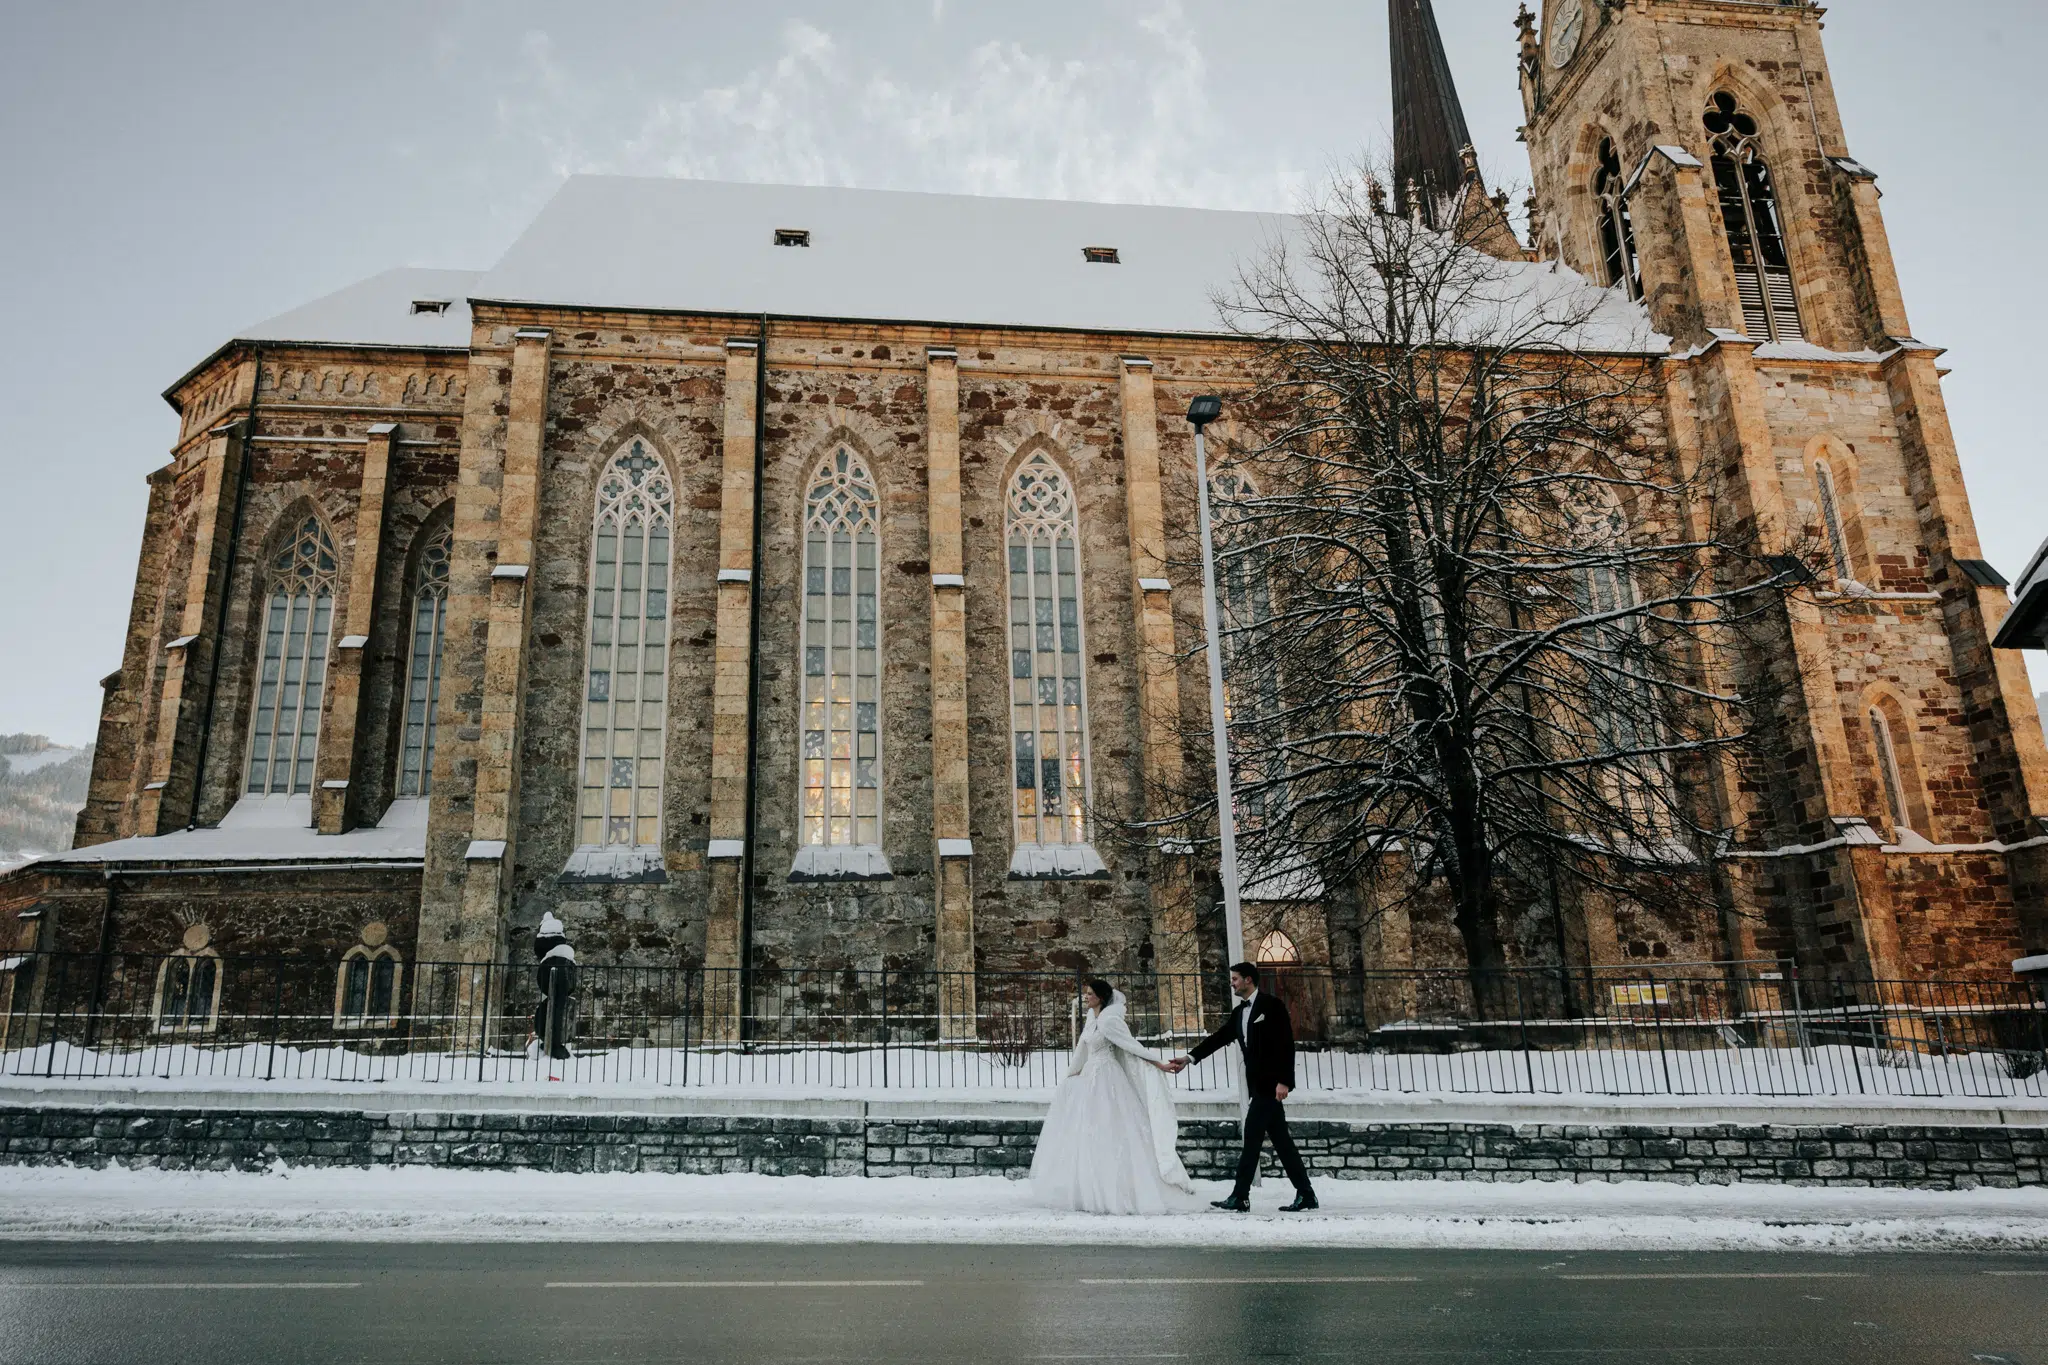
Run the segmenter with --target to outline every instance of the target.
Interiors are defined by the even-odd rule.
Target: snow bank
[[[1750,1186],[1380,1183],[1324,1182],[1322,1211],[1306,1215],[1105,1217],[1037,1209],[1027,1185],[994,1177],[946,1180],[722,1176],[605,1175],[427,1170],[285,1170],[264,1174],[170,1173],[138,1170],[0,1168],[0,1237],[135,1240],[912,1242],[1002,1244],[1103,1244],[1204,1247],[1390,1247],[1834,1250],[2048,1248],[2048,1191],[1913,1192]],[[1269,1186],[1253,1202],[1271,1211],[1283,1193]]]

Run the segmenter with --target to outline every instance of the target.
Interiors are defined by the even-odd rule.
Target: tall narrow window
[[[1703,119],[1712,147],[1711,162],[1746,325],[1753,337],[1775,341],[1799,340],[1804,336],[1792,280],[1781,215],[1770,170],[1762,154],[1756,120],[1740,110],[1733,95],[1723,92],[1713,95]]]
[[[1899,830],[1907,828],[1910,822],[1906,797],[1906,787],[1889,718],[1881,707],[1871,706],[1867,714],[1889,817],[1892,823],[1895,840]]]
[[[878,505],[873,478],[855,454],[840,449],[819,468],[806,497],[803,634],[802,843],[821,846],[879,846],[881,767],[879,717]]]
[[[1849,580],[1855,577],[1848,549],[1848,542],[1840,512],[1837,492],[1831,468],[1826,461],[1819,461],[1813,466],[1817,495],[1834,571],[1838,579]]]
[[[1609,286],[1621,285],[1632,302],[1642,297],[1639,261],[1620,160],[1611,140],[1603,138],[1600,144],[1594,187],[1599,208],[1603,250]]]
[[[1667,821],[1664,801],[1671,779],[1667,756],[1658,751],[1665,735],[1660,696],[1654,681],[1659,666],[1645,637],[1644,617],[1633,613],[1639,601],[1625,558],[1627,543],[1626,519],[1618,507],[1610,507],[1589,522],[1582,552],[1588,559],[1579,572],[1580,610],[1588,616],[1615,616],[1589,632],[1583,643],[1590,665],[1586,712],[1605,760],[1598,776],[1610,802],[1627,816],[1637,831],[1663,827]]]
[[[1285,809],[1284,787],[1276,783],[1273,759],[1282,738],[1273,730],[1280,710],[1277,666],[1269,651],[1258,646],[1257,632],[1272,616],[1268,560],[1257,548],[1243,543],[1253,530],[1247,526],[1247,501],[1257,495],[1254,483],[1237,471],[1227,469],[1211,477],[1211,494],[1220,559],[1217,566],[1227,720],[1230,732],[1240,830],[1254,834]]]
[[[286,795],[311,792],[332,613],[336,560],[331,541],[317,518],[307,517],[291,541],[272,558],[258,686],[253,715],[246,791],[254,795]]]
[[[641,441],[635,440],[611,460],[598,480],[592,554],[579,837],[582,846],[659,847],[664,743],[672,486],[662,461]]]
[[[1021,846],[1084,843],[1087,784],[1084,677],[1075,502],[1070,483],[1048,457],[1039,453],[1022,464],[1010,486],[1007,510],[1007,544],[1010,604],[1014,802],[1017,840]]]
[[[413,620],[398,794],[403,798],[430,795],[443,641],[447,611],[452,529],[445,526],[427,539],[418,558],[413,597]]]

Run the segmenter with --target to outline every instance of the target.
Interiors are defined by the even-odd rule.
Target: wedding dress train
[[[1110,1214],[1159,1214],[1190,1210],[1198,1204],[1189,1178],[1177,1154],[1177,1122],[1166,1077],[1150,1064],[1151,1054],[1132,1036],[1125,1019],[1125,998],[1119,991],[1110,1006],[1091,1016],[1078,1041],[1065,1079],[1056,1092],[1042,1127],[1029,1176],[1035,1201],[1055,1207]]]

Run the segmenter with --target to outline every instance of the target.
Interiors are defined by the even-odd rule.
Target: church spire
[[[1423,213],[1434,219],[1438,199],[1455,193],[1465,178],[1463,154],[1471,139],[1447,61],[1430,0],[1389,0],[1394,128],[1394,168],[1396,201],[1406,210],[1413,207],[1406,202],[1411,184],[1421,189]]]

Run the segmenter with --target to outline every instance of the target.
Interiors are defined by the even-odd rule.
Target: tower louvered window
[[[611,460],[598,480],[592,558],[579,833],[582,846],[658,847],[664,747],[672,486],[663,462],[641,441],[635,440]]]
[[[1007,540],[1013,719],[1013,794],[1017,841],[1028,846],[1084,843],[1087,794],[1085,690],[1075,501],[1070,483],[1050,459],[1040,453],[1026,461],[1013,478],[1008,495]]]
[[[1758,340],[1787,341],[1804,339],[1785,239],[1782,218],[1771,173],[1761,151],[1756,120],[1740,110],[1733,95],[1723,92],[1713,95],[1703,119],[1712,147],[1711,163],[1734,268],[1735,281],[1748,333]]]
[[[879,846],[881,767],[879,718],[878,503],[873,477],[852,451],[839,450],[819,468],[806,497],[802,731],[802,843],[823,846]]]
[[[445,526],[427,538],[418,558],[413,599],[413,629],[408,671],[398,794],[404,798],[430,795],[443,641],[447,615],[452,529]]]
[[[254,704],[246,790],[251,796],[311,793],[331,624],[337,560],[330,538],[318,519],[308,516],[287,545],[272,558],[257,690]]]
[[[1639,260],[1619,156],[1610,139],[1601,139],[1594,188],[1599,207],[1603,253],[1609,286],[1620,285],[1632,302],[1642,297]]]

